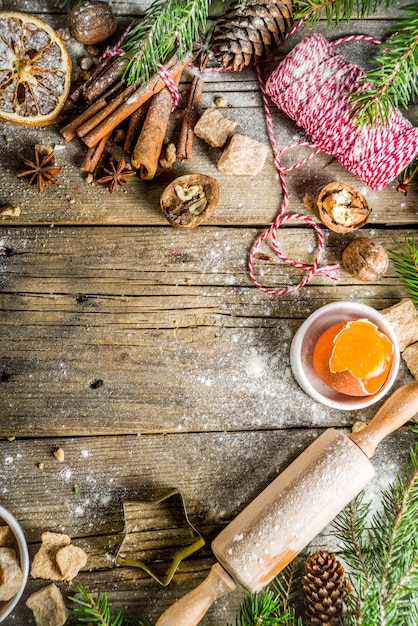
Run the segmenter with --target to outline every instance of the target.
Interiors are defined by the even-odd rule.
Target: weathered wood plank
[[[75,543],[87,551],[89,559],[85,569],[72,584],[59,583],[64,594],[74,593],[78,580],[93,592],[100,588],[107,591],[115,607],[126,605],[148,612],[153,621],[171,603],[196,585],[206,576],[213,561],[210,551],[211,539],[317,437],[321,431],[290,429],[286,431],[272,430],[268,432],[186,434],[133,437],[95,437],[35,439],[0,442],[0,472],[2,487],[1,503],[12,511],[22,524],[32,556],[37,550],[41,533],[46,530],[69,533]],[[126,498],[151,498],[168,492],[174,485],[182,491],[190,518],[207,542],[205,548],[181,564],[173,581],[166,589],[161,588],[142,572],[128,568],[115,568],[114,557],[123,536],[122,500]],[[380,445],[373,461],[376,468],[376,477],[367,489],[367,498],[379,500],[379,495],[401,468],[414,437],[405,427]],[[242,589],[218,602],[203,621],[202,626],[218,626],[233,621],[243,594]],[[32,625],[30,614],[21,602],[14,614],[5,624]],[[311,545],[334,549],[335,543],[328,527]],[[30,579],[24,598],[36,589],[42,587],[47,581]],[[65,451],[64,464],[57,463],[52,451],[59,446]],[[37,462],[45,462],[44,470],[39,470]],[[78,496],[74,491],[75,483],[80,489]]]
[[[219,181],[222,199],[210,223],[221,225],[250,225],[267,224],[273,219],[279,208],[282,194],[277,173],[270,155],[260,175],[250,178],[223,175],[216,166],[221,150],[212,148],[197,138],[191,162],[178,163],[169,171],[160,170],[154,181],[142,181],[137,177],[117,193],[110,195],[102,185],[87,185],[79,168],[86,147],[78,139],[66,145],[58,131],[68,117],[68,113],[60,115],[56,123],[42,128],[19,127],[4,123],[0,124],[0,134],[3,138],[0,177],[0,204],[19,206],[21,212],[19,217],[2,216],[2,222],[16,224],[90,224],[165,225],[165,220],[159,208],[159,198],[165,186],[176,176],[186,173],[199,171],[214,176]],[[303,167],[287,176],[290,196],[289,211],[300,210],[305,193],[316,195],[322,186],[333,180],[343,179],[362,190],[373,209],[372,224],[415,224],[418,190],[413,190],[405,197],[396,191],[396,182],[376,194],[367,188],[326,155],[320,155]],[[201,109],[212,105],[216,95],[225,95],[230,105],[224,114],[238,122],[236,130],[268,143],[265,116],[261,103],[260,90],[253,71],[240,73],[204,74],[206,85]],[[22,167],[21,156],[27,156],[34,145],[41,142],[55,146],[57,163],[63,167],[59,175],[59,184],[48,188],[40,198],[36,187],[29,187],[26,180],[15,178]],[[317,29],[334,37],[361,31],[381,37],[390,26],[389,20],[375,20],[345,22],[328,32],[322,23]],[[280,148],[306,138],[303,131],[273,106],[272,112],[277,144]],[[373,45],[357,43],[346,45],[342,51],[347,57],[365,67],[374,53]],[[181,108],[173,114],[166,141],[176,140],[182,113]],[[283,55],[305,36],[313,31],[312,27],[307,27],[293,35],[283,48]],[[284,158],[286,165],[295,164],[310,152],[303,148],[290,151]],[[80,57],[84,54],[83,47],[71,40],[68,45],[76,69]],[[407,116],[416,123],[416,108],[412,107]],[[118,146],[110,145],[110,152],[120,156],[121,152]],[[266,64],[266,76],[271,72],[277,62]],[[254,203],[254,187],[257,191],[257,204]],[[185,77],[186,82],[190,80],[190,71]]]
[[[45,434],[119,433],[228,430],[348,423],[353,417],[313,403],[298,387],[289,371],[289,344],[301,320],[321,305],[336,299],[355,299],[380,309],[392,304],[405,295],[392,270],[376,285],[361,284],[342,271],[338,290],[326,278],[317,277],[313,285],[283,299],[271,297],[250,286],[244,263],[253,232],[229,229],[225,232],[207,228],[188,233],[165,229],[6,229],[3,236],[2,277],[2,367],[8,378],[2,382],[0,434],[26,436]],[[282,241],[303,261],[306,250],[315,246],[314,234],[303,229],[284,229]],[[334,246],[341,246],[340,237],[334,235],[327,242],[327,263],[339,260]],[[287,266],[278,272],[282,285],[297,279]],[[390,245],[392,235],[401,237],[404,231],[378,233],[383,245]],[[403,365],[398,381],[410,379]]]

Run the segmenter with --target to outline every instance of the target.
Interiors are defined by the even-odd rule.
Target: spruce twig
[[[351,101],[354,105],[352,110],[352,114],[357,123],[362,126],[378,123],[383,126],[389,123],[390,113],[400,106],[406,108],[418,93],[418,3],[403,8],[404,14],[397,24],[397,32],[389,38],[389,40],[379,46],[380,52],[375,61],[377,67],[368,71],[365,76],[360,82],[365,88],[361,88],[351,95]]]
[[[127,83],[146,83],[152,74],[156,72],[158,64],[163,64],[175,48],[179,59],[183,59],[188,52],[192,52],[193,44],[199,40],[199,31],[205,27],[209,8],[210,0],[155,0],[146,11],[144,17],[133,26],[126,41],[122,46],[126,53],[127,65],[124,76]]]
[[[125,616],[122,607],[113,619],[106,592],[99,591],[95,599],[83,586],[79,584],[77,590],[81,597],[69,597],[75,605],[70,612],[76,619],[75,624],[84,624],[88,623],[92,625],[103,626],[127,626],[132,623]],[[141,626],[140,622],[137,626]]]
[[[403,469],[382,496],[382,510],[374,514],[368,530],[364,525],[361,533],[361,524],[353,535],[351,516],[344,514],[337,519],[343,558],[354,565],[353,573],[357,578],[346,618],[348,626],[415,626],[418,622],[418,536],[416,530],[416,523],[418,512],[418,441],[411,448],[409,459]],[[354,552],[356,556],[360,550],[361,558],[350,559]],[[357,498],[354,507],[363,506]]]
[[[402,8],[403,14],[396,24],[395,31],[386,42],[380,45],[374,68],[367,71],[359,89],[351,95],[351,101],[354,105],[352,113],[354,122],[360,126],[370,125],[383,126],[388,123],[391,111],[400,106],[407,108],[409,104],[418,95],[418,3],[414,2],[410,5]],[[383,5],[387,9],[396,4],[396,0],[295,0],[295,20],[304,18],[315,24],[325,14],[329,26],[338,24],[341,20],[350,21],[353,17],[360,19],[367,17]]]
[[[400,282],[404,285],[409,296],[418,308],[418,242],[416,242],[414,232],[409,236],[405,236],[404,243],[394,240],[397,246],[397,250],[388,250],[389,254]]]

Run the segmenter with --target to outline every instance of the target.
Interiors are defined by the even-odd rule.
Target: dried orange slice
[[[313,364],[316,371],[322,380],[331,387],[344,394],[354,396],[363,396],[372,395],[380,389],[388,377],[392,362],[393,354],[393,344],[387,336],[379,331],[378,327],[367,319],[359,319],[337,323],[324,332],[317,341],[313,353]]]
[[[57,33],[47,24],[40,19],[24,13],[3,10],[0,14],[0,120],[25,125],[45,125],[51,123],[62,108],[68,96],[71,83],[71,60],[65,47]]]

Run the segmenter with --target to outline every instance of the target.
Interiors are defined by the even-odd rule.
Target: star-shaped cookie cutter
[[[116,565],[122,565],[141,568],[160,584],[164,586],[168,585],[181,561],[205,545],[205,541],[189,520],[187,514],[183,497],[179,489],[172,489],[170,492],[154,500],[123,500],[123,506],[125,525],[125,534],[116,556]],[[171,562],[167,570],[167,561]]]

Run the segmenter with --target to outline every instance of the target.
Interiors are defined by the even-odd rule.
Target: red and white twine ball
[[[274,162],[279,174],[283,190],[283,201],[276,219],[267,230],[263,232],[253,245],[248,258],[249,277],[258,288],[273,295],[283,295],[296,290],[307,284],[316,273],[320,272],[335,280],[335,273],[339,266],[319,266],[324,245],[322,231],[312,219],[300,213],[285,214],[289,197],[284,173],[301,166],[321,151],[334,157],[349,171],[374,190],[380,190],[398,175],[413,159],[418,152],[418,130],[398,111],[392,111],[387,125],[383,127],[357,126],[352,122],[350,94],[359,89],[366,89],[369,85],[358,82],[366,75],[359,67],[347,61],[333,50],[336,44],[360,39],[380,43],[372,37],[361,35],[348,36],[330,43],[319,33],[306,38],[289,53],[264,84],[258,66],[257,71],[263,98],[269,137],[273,152]],[[279,289],[265,287],[256,278],[254,270],[254,260],[261,245],[268,237],[275,253],[282,261],[308,272],[299,284]],[[316,256],[312,264],[297,263],[281,252],[277,242],[277,229],[288,220],[305,221],[317,232],[318,244]],[[286,147],[279,151],[276,144],[267,96],[311,136],[312,143],[301,142]],[[301,162],[286,168],[282,166],[280,158],[284,151],[302,145],[313,147],[313,152]]]

